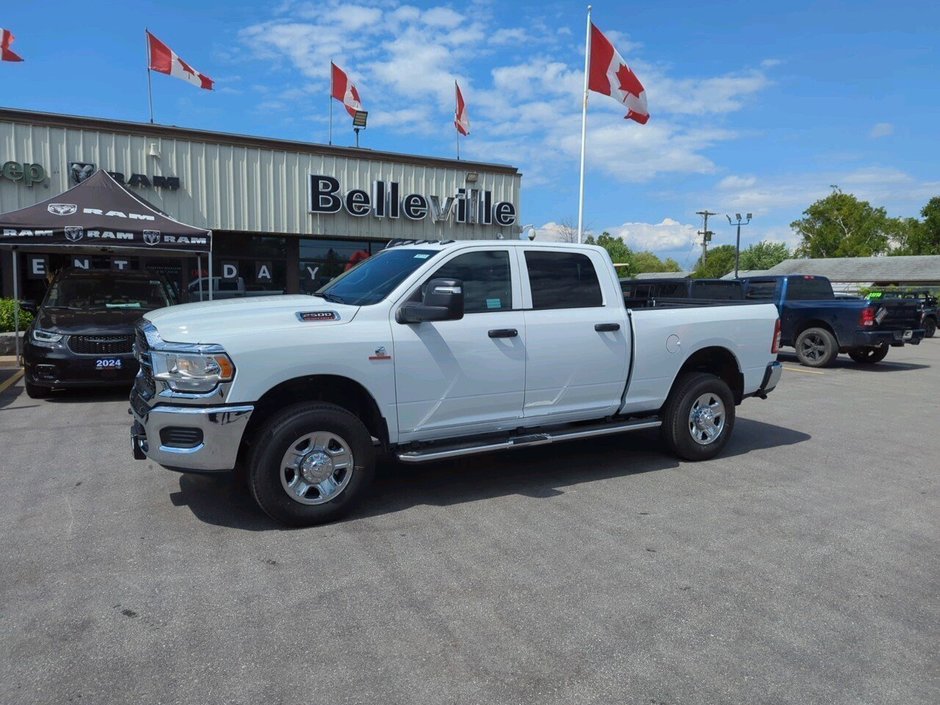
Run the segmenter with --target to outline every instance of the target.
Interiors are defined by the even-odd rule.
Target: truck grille
[[[112,335],[108,336],[98,335],[74,335],[69,337],[68,342],[69,349],[76,354],[102,355],[123,354],[132,352],[133,336],[129,335]]]
[[[142,396],[145,400],[149,400],[155,395],[156,391],[153,375],[151,357],[149,351],[149,346],[146,336],[140,326],[135,329],[134,346],[134,352],[140,366],[140,370],[135,387],[139,389]]]

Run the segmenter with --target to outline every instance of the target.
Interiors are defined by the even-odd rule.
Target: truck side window
[[[531,288],[534,309],[549,309],[599,307],[603,305],[602,293],[593,263],[586,255],[578,253],[539,251],[525,251],[525,257]]]
[[[474,313],[512,309],[511,290],[511,277],[508,251],[503,250],[473,252],[458,256],[435,271],[431,278],[451,278],[463,280],[465,313]]]

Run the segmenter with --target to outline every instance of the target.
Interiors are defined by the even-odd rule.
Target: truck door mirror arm
[[[421,302],[407,302],[400,307],[396,313],[396,321],[403,324],[418,323],[429,321],[460,320],[464,314],[464,305],[463,282],[457,279],[447,279],[439,278],[430,280],[426,285],[425,291]]]

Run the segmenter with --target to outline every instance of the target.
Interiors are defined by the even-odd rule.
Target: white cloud
[[[756,178],[752,176],[747,177],[733,176],[728,176],[721,180],[718,185],[718,188],[724,190],[729,190],[744,189],[752,187],[756,184]]]
[[[653,251],[680,250],[695,245],[697,239],[696,226],[681,223],[668,217],[656,224],[628,222],[621,225],[604,229],[611,234],[620,238],[632,249],[638,251]]]
[[[386,0],[345,5],[337,0],[283,6],[270,20],[242,29],[241,40],[251,46],[253,61],[259,56],[272,62],[272,67],[307,78],[313,94],[289,100],[276,89],[268,99],[291,103],[299,111],[318,112],[316,96],[326,94],[329,60],[335,60],[356,82],[370,116],[370,125],[401,134],[423,133],[438,142],[441,126],[450,124],[453,107],[453,80],[460,79],[473,123],[473,137],[463,148],[469,158],[513,163],[525,173],[527,188],[549,183],[577,166],[580,150],[580,116],[583,67],[577,52],[550,53],[551,41],[536,42],[547,55],[528,55],[523,61],[493,65],[487,82],[470,70],[473,63],[497,55],[489,47],[523,44],[535,37],[555,37],[569,33],[567,28],[556,29],[543,17],[511,27],[499,27],[486,7],[475,5],[462,12],[443,5],[423,9]],[[708,151],[738,135],[711,119],[705,128],[700,115],[734,112],[771,83],[763,68],[688,79],[631,56],[630,63],[647,86],[653,118],[645,127],[624,119],[623,105],[598,94],[591,94],[587,150],[587,169],[618,182],[645,182],[667,174],[708,174],[717,171]],[[611,30],[608,35],[626,57],[642,46]]]
[[[894,128],[891,123],[881,122],[873,126],[869,134],[870,138],[880,138],[889,136],[894,133]]]

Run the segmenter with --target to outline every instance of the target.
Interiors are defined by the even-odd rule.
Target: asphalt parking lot
[[[843,356],[831,370],[808,370],[786,355],[784,379],[768,401],[750,400],[741,405],[733,439],[722,458],[699,464],[679,463],[663,452],[655,431],[417,467],[384,466],[366,506],[343,523],[303,530],[282,530],[261,514],[234,480],[178,475],[130,457],[126,398],[121,393],[69,394],[38,402],[25,397],[21,380],[0,393],[0,535],[0,703],[181,703],[556,703],[560,704],[940,703],[940,482],[940,338],[890,352],[885,362],[866,371]]]

